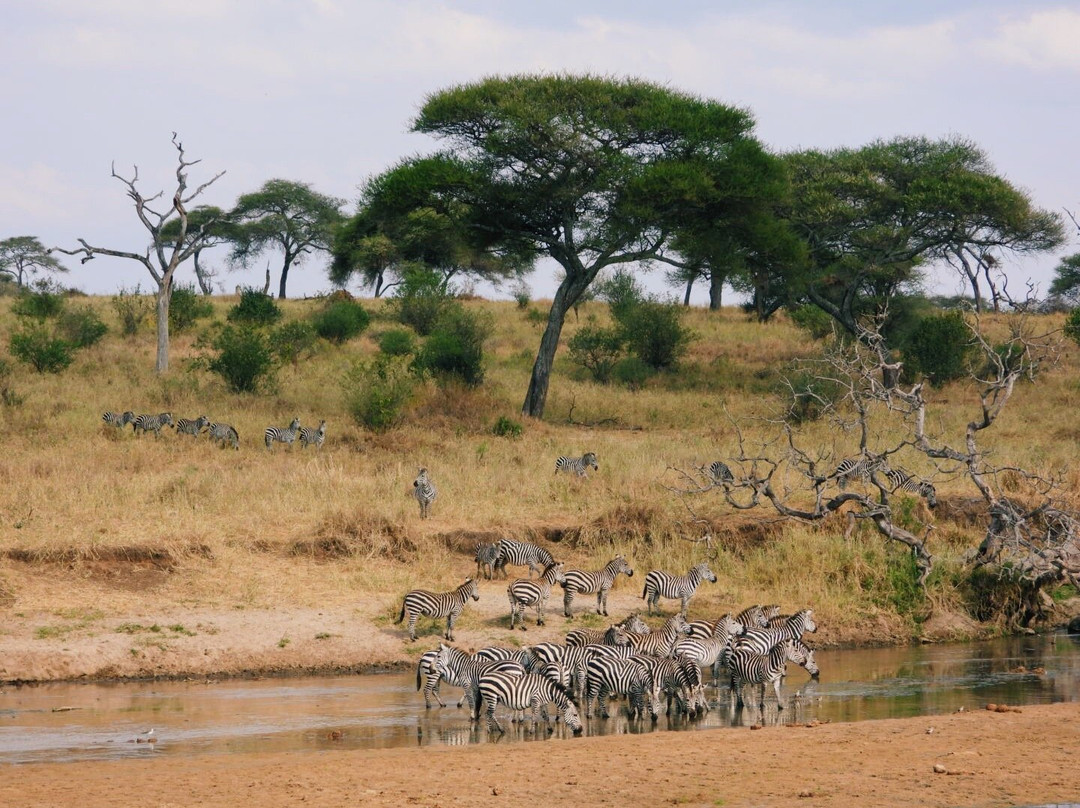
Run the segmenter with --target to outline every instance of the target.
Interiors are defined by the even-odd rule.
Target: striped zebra
[[[431,650],[424,653],[418,661],[416,677],[416,687],[417,691],[423,690],[425,702],[425,709],[430,709],[432,696],[436,700],[440,707],[446,707],[439,694],[439,684],[445,678],[436,668],[436,660],[439,650]],[[463,686],[455,675],[454,679],[446,678],[449,683],[459,687]],[[456,705],[459,709],[467,698],[464,692]]]
[[[197,437],[203,429],[207,428],[211,423],[209,417],[202,415],[195,419],[179,418],[174,425],[177,434],[185,434]]]
[[[659,615],[658,601],[661,597],[681,600],[681,615],[686,616],[688,604],[700,583],[704,580],[716,583],[717,578],[709,568],[708,564],[703,562],[696,565],[685,575],[679,576],[658,570],[652,570],[647,574],[642,597],[647,602],[648,614],[652,616],[654,608]]]
[[[134,421],[136,415],[131,411],[125,411],[122,413],[118,413],[111,411],[107,411],[101,416],[104,423],[119,429]]]
[[[433,482],[430,480],[428,470],[422,467],[418,470],[418,474],[416,478],[413,482],[413,494],[419,505],[421,519],[428,518],[431,505],[437,497],[438,493],[437,489]]]
[[[524,609],[530,606],[535,607],[537,616],[537,626],[544,625],[544,608],[553,585],[565,581],[563,570],[564,562],[551,562],[538,580],[524,579],[517,579],[508,586],[508,597],[511,611],[510,630],[514,628],[515,622],[520,621],[521,630],[526,630],[524,623]]]
[[[707,712],[707,701],[704,696],[700,667],[695,661],[684,656],[674,655],[663,657],[633,657],[649,670],[652,683],[651,705],[659,705],[662,696],[666,696],[666,715],[671,715],[672,701],[676,703],[676,712],[694,715]],[[652,711],[654,721],[658,710],[655,706]]]
[[[579,704],[584,695],[587,661],[589,657],[589,646],[571,646],[555,643],[540,643],[529,647],[530,652],[537,666],[560,664],[569,678],[569,682],[566,686],[571,692],[573,697]]]
[[[591,467],[598,472],[598,466],[597,455],[592,452],[588,452],[580,457],[559,456],[555,462],[555,473],[557,474],[562,471],[574,474],[579,477],[587,477],[587,469]]]
[[[792,646],[790,640],[782,640],[763,654],[749,647],[736,648],[730,656],[729,664],[732,674],[732,694],[738,708],[743,706],[742,688],[748,684],[760,685],[759,707],[764,710],[766,684],[772,684],[776,695],[779,709],[783,709],[781,694],[782,680]]]
[[[530,578],[533,571],[540,573],[548,566],[553,563],[553,558],[547,550],[534,544],[510,539],[503,539],[498,542],[499,547],[494,569],[498,571],[502,570],[503,577],[507,577],[505,567],[509,564],[520,566],[528,566],[530,571]]]
[[[678,639],[689,634],[690,627],[681,613],[677,613],[666,621],[664,625],[660,630],[647,634],[640,634],[633,632],[626,632],[631,647],[639,654],[655,656],[667,656]]]
[[[322,419],[318,428],[304,427],[300,428],[299,437],[301,446],[304,450],[310,445],[314,445],[317,450],[322,448],[325,438],[325,433],[326,421]]]
[[[892,493],[903,491],[915,494],[924,498],[929,508],[933,509],[937,506],[936,490],[932,483],[920,479],[899,468],[891,468],[884,471],[885,476],[889,483]]]
[[[801,639],[804,632],[816,632],[816,625],[813,619],[813,611],[809,609],[804,609],[789,617],[773,627],[747,629],[745,633],[734,641],[734,648],[749,648],[759,654],[764,654],[775,645],[780,642],[793,639]]]
[[[629,714],[631,718],[643,718],[648,707],[651,712],[657,712],[656,704],[651,700],[653,685],[649,670],[637,660],[628,658],[619,658],[612,655],[597,653],[595,649],[604,647],[593,647],[586,665],[585,713],[587,718],[592,717],[592,705],[595,699],[601,718],[609,718],[608,702],[609,696],[626,696],[629,701]]]
[[[499,542],[489,543],[478,543],[476,545],[476,551],[474,556],[477,566],[476,576],[478,579],[482,576],[490,581],[493,576],[495,568],[500,556]]]
[[[226,423],[218,422],[210,424],[208,430],[209,438],[218,443],[222,449],[227,445],[231,445],[233,449],[239,450],[239,439],[237,430],[232,426]]]
[[[848,458],[841,461],[831,476],[837,480],[838,487],[843,491],[847,486],[853,480],[869,481],[873,472],[888,472],[888,467],[883,457],[871,456],[864,456],[859,458]]]
[[[517,648],[510,648],[502,646],[486,646],[476,651],[474,655],[480,659],[495,661],[508,660],[516,662],[522,665],[526,672],[532,671],[538,660],[531,647]]]
[[[719,633],[707,638],[697,637],[688,637],[677,640],[671,650],[674,655],[682,655],[692,660],[703,669],[710,668],[712,672],[714,684],[719,678],[719,672],[724,654],[731,646],[734,634],[721,629]]]
[[[293,444],[300,430],[300,422],[299,418],[294,418],[288,427],[284,428],[271,426],[266,428],[264,432],[264,442],[267,450],[271,450],[274,442],[281,442],[291,447]]]
[[[734,619],[744,625],[746,629],[767,627],[769,618],[765,614],[762,605],[752,605],[739,612]]]
[[[725,485],[734,482],[734,477],[729,467],[722,461],[714,461],[708,465],[700,467],[700,471],[708,480],[713,485]]]
[[[568,646],[603,645],[624,645],[630,643],[625,634],[626,631],[632,631],[643,634],[651,633],[651,629],[640,617],[637,613],[632,613],[628,617],[604,630],[582,628],[574,629],[567,633],[565,641]]]
[[[419,615],[425,615],[437,618],[446,616],[447,620],[445,635],[446,640],[454,641],[453,628],[456,618],[461,614],[468,599],[479,600],[478,585],[474,579],[466,578],[464,583],[452,591],[440,593],[435,593],[424,590],[411,590],[404,598],[400,613],[394,624],[400,624],[408,614],[408,628],[410,639],[415,642],[416,638],[415,627]]]
[[[564,617],[572,618],[571,607],[575,593],[591,594],[596,592],[597,598],[596,614],[607,616],[607,598],[618,574],[623,573],[630,577],[634,576],[633,570],[623,555],[618,555],[600,571],[590,572],[573,569],[565,571],[565,581],[562,585],[564,589]]]
[[[746,626],[730,614],[726,614],[717,620],[705,620],[693,621],[689,623],[690,629],[689,637],[694,638],[710,638],[714,636],[722,635],[728,638],[739,635],[745,632]]]
[[[817,664],[814,651],[800,639],[790,639],[791,647],[788,656],[788,660],[803,667],[814,680],[819,678],[820,670]]]
[[[133,430],[136,435],[149,431],[153,431],[156,437],[160,437],[161,429],[165,426],[173,424],[171,413],[165,412],[157,415],[143,414],[137,415],[132,422]]]
[[[500,702],[513,710],[532,710],[532,730],[536,730],[538,712],[546,724],[550,722],[546,707],[549,702],[555,703],[567,727],[576,735],[580,735],[583,729],[579,714],[564,689],[541,674],[524,674],[519,676],[498,672],[488,672],[479,677],[479,692],[486,710],[488,731],[505,732],[494,715]]]
[[[465,690],[465,698],[468,703],[473,721],[479,719],[481,704],[479,693],[479,679],[485,673],[498,671],[520,675],[525,675],[524,667],[519,663],[512,660],[490,660],[471,655],[460,649],[440,643],[436,656],[435,669],[446,681],[457,681]]]

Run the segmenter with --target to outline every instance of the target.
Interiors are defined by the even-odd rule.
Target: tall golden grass
[[[231,394],[217,378],[190,364],[199,353],[195,335],[173,336],[170,374],[155,376],[153,334],[122,339],[107,297],[85,299],[109,324],[112,331],[61,375],[42,375],[14,362],[10,385],[23,403],[0,407],[4,450],[0,458],[0,605],[17,601],[24,576],[47,573],[75,583],[55,588],[57,607],[86,606],[78,577],[95,574],[95,564],[157,564],[161,578],[143,593],[117,590],[115,605],[143,597],[188,605],[271,607],[349,602],[360,594],[394,596],[410,586],[447,587],[472,569],[472,542],[500,536],[536,537],[572,563],[596,565],[623,551],[639,566],[682,570],[711,553],[720,582],[700,603],[728,606],[760,601],[816,606],[826,620],[852,622],[883,615],[914,632],[916,612],[904,615],[887,568],[904,560],[869,530],[844,540],[842,520],[815,526],[779,523],[770,512],[732,513],[714,492],[693,499],[693,512],[713,525],[712,544],[701,543],[702,526],[665,486],[679,482],[669,468],[688,469],[735,452],[734,418],[742,419],[749,437],[765,437],[774,426],[751,419],[771,413],[776,380],[790,363],[822,349],[782,317],[762,326],[736,310],[689,310],[684,321],[697,335],[679,372],[656,378],[638,392],[593,383],[559,351],[543,421],[526,421],[520,439],[497,437],[491,427],[501,415],[521,420],[519,412],[541,330],[511,303],[472,300],[465,305],[491,313],[495,329],[489,346],[487,380],[478,390],[424,383],[397,430],[373,434],[348,420],[340,382],[352,361],[375,354],[377,333],[395,326],[383,301],[363,302],[376,316],[367,334],[341,347],[321,344],[313,357],[280,370],[272,393]],[[1003,460],[1045,472],[1070,468],[1080,431],[1075,419],[1078,359],[1071,348],[1035,385],[1024,384],[985,441]],[[242,439],[239,453],[167,431],[158,439],[103,427],[100,414],[107,409],[208,417],[234,424]],[[934,603],[959,609],[962,592],[956,585],[961,553],[979,540],[978,526],[942,524],[929,545],[941,572],[931,582]],[[958,442],[965,423],[977,415],[972,385],[959,382],[931,393],[931,429]],[[268,425],[285,425],[295,415],[307,426],[327,420],[327,442],[321,451],[262,447],[262,432]],[[804,445],[829,449],[837,459],[855,453],[858,438],[819,421],[800,428]],[[555,456],[596,451],[601,469],[585,481],[552,474]],[[440,492],[429,519],[421,523],[410,485],[420,465],[428,468]],[[564,342],[590,318],[607,321],[606,307],[593,302],[566,323]],[[939,483],[942,498],[974,495],[963,478]],[[317,302],[285,301],[286,318],[306,317]],[[0,300],[0,336],[16,326],[9,300]],[[913,471],[930,473],[926,460],[912,455],[902,462]],[[222,319],[233,298],[215,298],[215,318]],[[1080,471],[1067,471],[1068,490],[1077,491]],[[879,425],[885,437],[899,435],[899,424]]]

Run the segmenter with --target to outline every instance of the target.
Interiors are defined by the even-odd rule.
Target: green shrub
[[[505,416],[500,416],[494,425],[492,431],[494,435],[501,437],[506,437],[514,439],[519,438],[523,432],[523,427],[521,423]]]
[[[11,309],[13,313],[19,316],[44,321],[45,319],[58,317],[64,309],[64,297],[60,290],[52,287],[46,283],[39,283],[34,291],[24,291],[12,305]]]
[[[832,317],[819,307],[809,304],[805,304],[792,309],[789,313],[789,317],[794,325],[808,333],[815,340],[822,339],[832,334],[834,321]]]
[[[310,322],[297,320],[285,323],[270,331],[268,339],[271,352],[282,362],[288,362],[295,365],[303,355],[309,354],[313,349],[317,341],[316,329]]]
[[[330,303],[314,315],[313,322],[316,333],[321,337],[337,344],[341,344],[359,335],[369,326],[371,317],[368,312],[358,303],[348,300],[337,300]]]
[[[656,301],[648,301],[622,309],[617,317],[622,335],[630,352],[654,370],[666,370],[674,367],[685,353],[693,336],[692,332],[683,326],[681,322],[684,307]]]
[[[1080,307],[1074,309],[1069,313],[1064,326],[1064,332],[1065,336],[1080,345]]]
[[[141,294],[139,285],[130,290],[123,288],[112,299],[112,305],[119,319],[121,332],[125,336],[134,336],[155,308],[155,303],[151,296]]]
[[[623,352],[623,335],[621,329],[605,329],[589,323],[578,331],[568,342],[570,360],[588,369],[595,381],[606,384],[610,379],[613,368]]]
[[[835,380],[817,377],[813,372],[800,371],[786,376],[776,391],[787,408],[784,419],[793,425],[820,419],[838,403],[843,395],[843,390]]]
[[[519,310],[524,310],[528,308],[531,301],[531,291],[527,284],[520,280],[511,290],[511,294],[516,303]]]
[[[82,307],[77,309],[64,311],[59,317],[57,323],[57,329],[60,336],[70,343],[73,347],[80,348],[88,347],[96,343],[107,333],[108,329],[106,325],[94,310],[89,307]]]
[[[271,296],[255,289],[243,288],[241,294],[239,302],[229,310],[227,317],[228,321],[255,326],[265,326],[275,324],[282,316],[282,311]]]
[[[23,403],[23,397],[17,394],[11,385],[12,367],[8,360],[0,359],[0,400],[6,407],[17,407]]]
[[[525,317],[528,322],[533,325],[542,327],[547,325],[548,319],[548,313],[536,308],[529,308],[525,313]]]
[[[210,357],[206,363],[209,370],[222,378],[232,392],[253,392],[272,377],[273,361],[268,339],[265,334],[249,326],[226,326],[213,338],[212,346],[216,354]]]
[[[484,366],[483,345],[492,330],[490,319],[469,311],[458,304],[446,309],[418,353],[414,362],[416,368],[441,377],[453,376],[459,378],[469,386],[477,386],[482,383],[485,371]]]
[[[169,312],[169,322],[170,330],[179,333],[189,330],[199,320],[213,316],[213,305],[204,295],[199,294],[193,285],[176,285],[173,289],[171,294]]]
[[[58,373],[69,367],[74,358],[72,345],[65,340],[56,336],[49,330],[42,326],[35,326],[12,334],[10,341],[10,353],[18,360],[30,365],[40,373]]]
[[[407,358],[381,355],[369,362],[358,361],[349,371],[342,382],[347,410],[358,424],[377,432],[385,431],[397,425],[400,421],[404,407],[412,396],[416,381]]]
[[[645,303],[647,298],[642,286],[630,272],[623,270],[619,270],[611,277],[597,284],[596,295],[602,300],[608,303],[613,317],[619,322],[631,310]]]
[[[443,313],[453,302],[452,296],[445,286],[441,274],[420,266],[413,266],[404,271],[401,284],[395,289],[393,303],[399,322],[412,327],[420,336],[426,336],[433,330]]]
[[[616,363],[612,371],[612,377],[619,383],[632,390],[640,390],[653,374],[652,368],[636,356],[625,358]]]
[[[932,385],[937,386],[961,377],[967,373],[972,352],[971,335],[961,312],[956,311],[923,318],[910,334],[904,349],[905,375],[913,379],[921,375],[926,376]]]
[[[377,340],[381,352],[390,356],[405,356],[412,355],[416,349],[416,341],[412,332],[402,329],[392,329],[382,333]]]

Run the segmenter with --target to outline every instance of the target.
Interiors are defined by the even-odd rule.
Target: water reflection
[[[0,763],[124,757],[146,755],[393,747],[415,745],[462,745],[479,742],[538,742],[572,737],[560,722],[531,732],[530,725],[505,723],[506,735],[498,738],[471,724],[466,709],[425,709],[412,674],[385,675],[197,683],[71,684],[10,688],[0,694]],[[701,719],[628,720],[625,710],[612,712],[612,718],[586,720],[586,734],[618,734],[818,721],[848,721],[946,713],[960,709],[982,709],[985,703],[1030,704],[1080,699],[1080,637],[1053,636],[1010,638],[987,643],[921,646],[820,652],[821,681],[811,681],[802,669],[791,667],[784,689],[785,710],[768,700],[762,712],[750,697],[746,707],[735,710],[727,687],[708,689],[711,710]],[[146,728],[154,726],[157,743],[137,743]]]

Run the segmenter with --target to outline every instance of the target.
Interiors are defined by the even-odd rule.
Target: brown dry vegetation
[[[23,403],[0,406],[5,451],[0,460],[0,607],[8,623],[0,637],[25,636],[50,615],[94,612],[119,620],[129,613],[354,609],[358,619],[383,620],[410,587],[449,588],[471,570],[474,542],[510,535],[546,542],[558,558],[594,566],[623,551],[641,568],[684,569],[707,554],[700,525],[663,485],[677,483],[668,467],[687,469],[734,452],[734,432],[728,418],[768,414],[778,377],[789,363],[821,349],[785,320],[759,326],[737,311],[689,310],[686,320],[697,336],[680,372],[656,378],[641,392],[591,383],[559,352],[544,422],[526,422],[520,439],[497,438],[490,429],[500,415],[517,419],[540,332],[513,304],[474,300],[465,304],[494,315],[487,380],[479,390],[423,385],[399,429],[375,435],[348,421],[339,384],[352,359],[373,355],[377,333],[393,326],[382,302],[364,302],[377,316],[366,335],[340,348],[323,343],[313,358],[280,370],[274,393],[235,396],[207,372],[189,368],[198,351],[194,336],[173,336],[172,371],[163,379],[153,375],[153,338],[148,332],[131,341],[119,338],[108,298],[87,298],[114,330],[60,375],[40,375],[16,365],[9,383]],[[921,620],[967,612],[962,553],[979,542],[982,523],[963,504],[975,492],[961,479],[938,479],[942,507],[929,546],[936,564],[928,601],[912,601],[893,571],[906,557],[865,528],[846,541],[842,519],[813,526],[778,522],[769,512],[732,513],[714,493],[695,498],[694,510],[711,526],[718,585],[703,589],[692,610],[705,614],[757,601],[814,606],[832,641],[912,638],[928,631]],[[985,442],[1000,458],[1044,472],[1066,470],[1068,491],[1080,491],[1080,469],[1072,468],[1078,432],[1064,413],[1076,412],[1078,357],[1072,348],[1036,385],[1023,384]],[[232,422],[242,438],[239,453],[171,433],[137,438],[101,425],[102,411],[129,409]],[[971,387],[958,383],[932,393],[930,429],[957,437],[975,413]],[[262,448],[261,431],[295,416],[310,426],[327,419],[328,439],[322,452]],[[829,447],[837,459],[854,453],[857,439],[818,422],[802,427],[805,445]],[[597,452],[601,471],[586,481],[552,475],[556,455]],[[431,519],[421,523],[410,485],[420,465],[428,467],[440,491]],[[588,303],[564,331],[564,343],[591,315],[606,321],[606,306]],[[286,317],[305,317],[316,302],[287,301]],[[14,327],[9,300],[0,300],[0,335]],[[902,465],[927,476],[933,469],[913,454]],[[914,502],[905,518],[916,528],[926,512]],[[214,299],[219,320],[234,300]],[[404,646],[384,661],[406,659]]]

